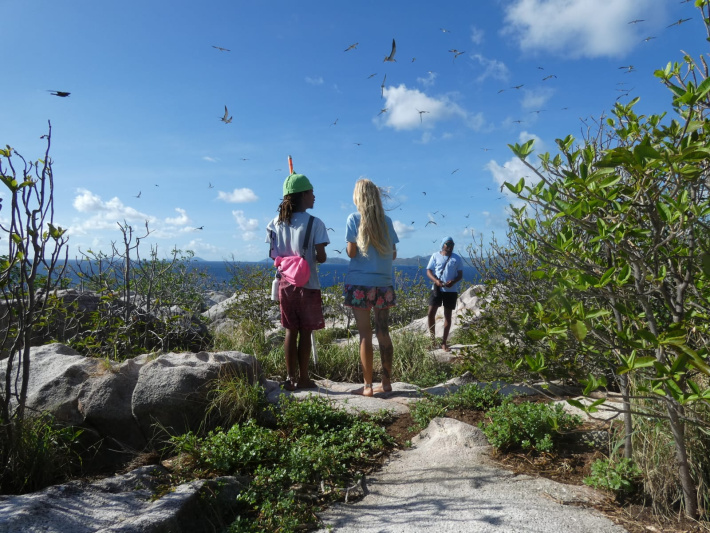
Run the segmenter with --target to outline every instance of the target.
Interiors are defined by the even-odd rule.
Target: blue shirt
[[[458,272],[463,270],[463,262],[460,256],[452,252],[450,257],[442,254],[436,251],[431,257],[427,266],[427,270],[432,270],[435,276],[444,282],[450,281],[456,278]],[[460,281],[449,287],[441,287],[441,292],[458,292]],[[432,288],[435,286],[432,283]]]
[[[385,216],[386,222],[392,245],[390,251],[383,255],[379,254],[373,245],[369,245],[366,257],[358,250],[357,255],[350,259],[348,271],[345,280],[345,284],[354,285],[361,285],[371,287],[382,287],[393,286],[392,266],[394,246],[399,240],[392,223],[390,217]],[[346,224],[346,243],[356,243],[361,216],[358,212],[349,215]]]

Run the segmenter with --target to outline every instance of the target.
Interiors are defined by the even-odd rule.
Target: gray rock
[[[75,482],[54,486],[36,493],[18,496],[0,496],[0,533],[94,533],[116,533],[163,532],[178,533],[211,532],[225,528],[236,516],[236,496],[249,482],[248,478],[224,477],[209,481],[201,480],[181,485],[157,499],[158,487],[165,481],[159,477],[167,472],[162,466],[145,466],[126,474],[112,477],[93,483]]]
[[[196,430],[204,420],[208,401],[207,395],[221,372],[246,375],[252,383],[257,381],[261,370],[257,359],[252,356],[236,352],[200,352],[196,354],[188,353],[171,353],[165,354],[145,364],[140,370],[131,401],[133,416],[148,441],[160,434],[178,435],[190,430]]]
[[[84,464],[91,470],[116,464],[151,446],[155,437],[178,434],[197,429],[203,424],[208,403],[208,393],[221,373],[234,373],[248,376],[251,383],[259,381],[261,373],[259,363],[253,356],[237,352],[169,353],[156,357],[145,354],[121,363],[112,363],[82,356],[72,349],[60,343],[31,348],[27,408],[33,411],[50,413],[61,423],[82,428],[86,431],[82,436],[83,445],[99,451]],[[0,379],[4,380],[5,365],[0,368]]]

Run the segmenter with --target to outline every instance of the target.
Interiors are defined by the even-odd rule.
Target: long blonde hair
[[[356,243],[360,253],[366,256],[370,243],[380,255],[385,255],[393,251],[391,238],[386,220],[381,198],[381,189],[368,179],[361,179],[356,182],[353,194],[353,200],[356,207],[361,216]]]

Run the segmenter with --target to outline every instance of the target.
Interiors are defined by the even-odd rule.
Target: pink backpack
[[[310,280],[310,267],[307,261],[304,257],[308,249],[310,235],[314,217],[310,216],[304,238],[303,252],[301,256],[288,256],[275,258],[274,265],[278,269],[277,276],[282,278],[292,285],[299,287],[303,286]]]
[[[303,257],[297,256],[288,256],[284,257],[277,257],[274,262],[274,266],[278,267],[280,276],[289,283],[298,287],[304,286],[310,278],[310,268],[308,263]]]

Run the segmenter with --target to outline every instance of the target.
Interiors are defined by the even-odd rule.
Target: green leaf
[[[588,332],[587,326],[584,322],[580,320],[576,320],[571,323],[570,328],[573,335],[577,340],[577,341],[582,342],[586,336]]]
[[[505,182],[504,184],[511,192],[517,195],[523,190],[525,182],[524,183],[524,178],[521,178],[518,184],[514,185],[510,184],[511,183]]]
[[[544,331],[538,330],[528,330],[527,332],[526,330],[526,335],[533,340],[540,340],[546,337],[547,335],[548,334]]]
[[[705,276],[710,277],[710,253],[703,253],[701,256],[701,266],[702,270],[705,275]]]
[[[681,345],[677,347],[680,349],[688,355],[689,355],[692,361],[692,366],[706,375],[710,376],[710,367],[702,356],[692,349],[686,345]]]
[[[615,267],[611,267],[604,273],[595,286],[598,287],[603,287],[607,285],[611,280],[616,270],[616,268]]]
[[[671,211],[669,207],[666,203],[662,202],[657,202],[656,206],[659,214],[663,222],[668,222],[672,220],[672,216]]]
[[[529,367],[532,372],[540,373],[544,371],[546,368],[544,354],[538,353],[535,357],[526,355],[525,359]]]
[[[631,276],[631,269],[629,265],[625,264],[622,268],[617,277],[617,283],[618,285],[622,285],[626,283],[629,279]]]
[[[654,334],[649,331],[645,330],[640,330],[635,334],[639,337],[653,346],[658,346],[658,340]]]

